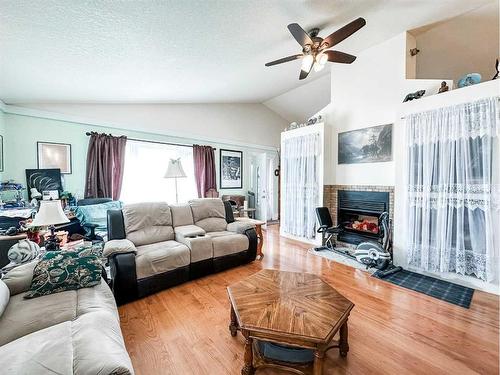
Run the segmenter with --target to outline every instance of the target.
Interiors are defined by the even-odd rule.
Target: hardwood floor
[[[349,355],[344,359],[335,351],[327,352],[324,374],[457,374],[499,374],[499,297],[476,290],[470,309],[465,309],[377,279],[362,271],[307,253],[307,245],[279,237],[277,225],[264,232],[265,239],[263,260],[178,286],[141,300],[120,307],[121,326],[127,347],[137,374],[216,375],[239,375],[242,366],[244,341],[240,334],[234,338],[229,333],[230,307],[226,290],[227,286],[264,268],[309,272],[318,275],[355,304],[349,320]],[[274,370],[262,370],[256,374],[283,374]]]

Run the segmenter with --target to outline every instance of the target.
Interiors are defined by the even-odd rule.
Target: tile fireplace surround
[[[394,198],[394,186],[366,185],[324,185],[324,193],[323,195],[324,205],[329,208],[332,218],[334,225],[337,225],[338,194],[338,190],[358,191],[381,192],[389,192],[389,213],[391,220],[393,220]]]

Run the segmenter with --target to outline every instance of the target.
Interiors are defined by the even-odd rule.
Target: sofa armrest
[[[234,221],[236,222],[229,223],[227,226],[227,231],[235,232],[236,233],[241,234],[245,234],[245,232],[249,229],[254,229],[255,227],[256,226],[249,222],[239,221]]]
[[[126,239],[115,239],[109,241],[105,243],[103,253],[103,257],[109,257],[116,254],[131,253],[136,253],[137,250],[134,244],[130,240]]]
[[[174,228],[175,233],[176,237],[183,238],[191,237],[196,236],[202,236],[206,234],[205,230],[202,228],[198,226],[194,225],[186,225],[182,226],[179,226]]]
[[[136,271],[135,253],[128,252],[130,253],[119,253],[112,255],[109,259],[111,273],[113,294],[114,294],[116,302],[119,305],[132,301],[138,298],[137,274]]]
[[[245,229],[244,235],[246,235],[249,241],[249,247],[247,251],[247,261],[250,262],[255,260],[257,255],[257,249],[258,239],[257,234],[255,228],[250,228],[246,230]]]

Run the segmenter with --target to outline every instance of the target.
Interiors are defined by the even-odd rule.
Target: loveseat
[[[133,368],[125,347],[121,333],[118,313],[112,292],[104,280],[97,286],[51,294],[31,299],[24,299],[24,292],[29,289],[36,261],[12,269],[0,282],[2,288],[8,287],[10,295],[5,310],[0,315],[0,374],[73,374],[77,375],[114,374],[133,374]]]
[[[113,290],[117,304],[122,304],[145,296],[180,283],[252,261],[256,259],[257,237],[253,224],[233,221],[231,206],[226,207],[221,199],[217,198],[193,199],[184,205],[169,205],[165,202],[143,203],[126,205],[120,210],[108,210],[108,241],[105,245],[104,254],[109,259],[113,284]]]

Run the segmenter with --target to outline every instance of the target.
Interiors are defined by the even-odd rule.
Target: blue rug
[[[383,277],[378,276],[378,272],[374,272],[373,276],[392,283],[399,286],[419,292],[444,301],[469,309],[474,291],[473,289],[420,274],[405,270],[403,270],[396,273]]]

